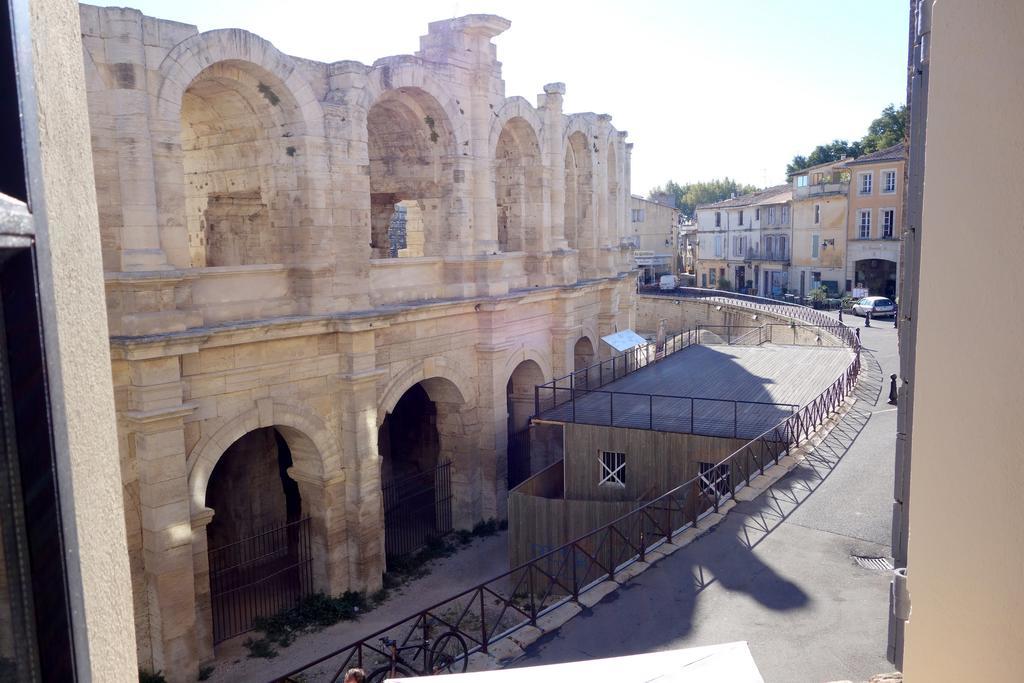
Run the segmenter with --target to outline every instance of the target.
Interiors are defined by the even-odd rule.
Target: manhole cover
[[[852,557],[861,568],[880,571],[892,571],[894,567],[892,563],[888,558],[882,557],[872,557],[853,555]]]

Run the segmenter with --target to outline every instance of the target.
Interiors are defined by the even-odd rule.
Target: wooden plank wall
[[[565,498],[603,501],[633,501],[652,498],[678,485],[697,474],[697,462],[719,462],[745,444],[746,439],[738,439],[581,424],[565,424]],[[602,450],[626,453],[626,487],[600,485],[600,454]]]

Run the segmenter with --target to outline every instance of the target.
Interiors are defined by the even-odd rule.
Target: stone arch
[[[405,56],[381,59],[376,61],[367,78],[367,83],[360,101],[363,108],[367,111],[383,96],[389,91],[400,91],[405,88],[414,88],[428,95],[444,113],[454,139],[454,144],[461,154],[468,156],[468,150],[462,150],[469,145],[470,134],[467,118],[463,113],[465,109],[440,81],[415,57]]]
[[[529,357],[518,362],[509,374],[506,384],[506,395],[508,418],[508,431],[510,436],[515,432],[521,431],[528,426],[529,418],[534,413],[534,387],[543,383],[546,377],[542,368],[536,361]]]
[[[438,477],[446,470],[450,483],[448,502],[442,504],[447,511],[434,521],[440,524],[442,519],[456,528],[467,528],[480,519],[485,467],[479,450],[476,396],[466,378],[452,373],[450,368],[418,365],[394,381],[380,402],[378,425],[378,462],[382,490],[391,490],[393,495],[404,496],[420,487],[435,490],[435,468],[445,463],[444,468],[436,469]],[[403,553],[401,536],[390,535],[395,528],[389,520],[389,501],[385,499],[385,546],[389,557]]]
[[[595,273],[597,240],[596,229],[596,214],[594,210],[594,189],[593,185],[594,167],[592,149],[586,133],[577,120],[572,131],[565,136],[565,179],[564,232],[569,248],[578,250],[581,273],[585,276]]]
[[[553,368],[550,356],[535,348],[524,347],[509,356],[505,362],[504,371],[505,376],[510,376],[517,366],[526,361],[532,361],[540,368],[542,376],[546,379],[547,378],[553,377]]]
[[[263,428],[273,428],[283,438],[290,452],[293,466],[286,473],[297,487],[302,517],[309,517],[310,549],[313,588],[334,595],[352,588],[350,564],[357,565],[362,548],[350,547],[346,511],[345,475],[340,468],[341,457],[339,445],[321,419],[304,407],[274,402],[263,403],[230,419],[193,448],[186,461],[192,524],[192,548],[197,631],[201,650],[213,655],[214,621],[210,574],[208,527],[216,512],[205,505],[207,489],[215,467],[229,448],[243,437]]]
[[[576,372],[582,370],[597,361],[597,347],[593,340],[592,336],[588,334],[583,334],[574,342],[573,351],[573,371]]]
[[[435,379],[447,380],[448,384],[437,383],[430,387],[425,387],[432,400],[448,402],[462,400],[475,405],[476,399],[475,384],[466,372],[457,365],[443,358],[431,358],[413,364],[401,372],[387,385],[378,402],[377,427],[381,425],[386,414],[392,410],[400,399],[411,387],[426,380]],[[450,389],[455,389],[455,394]]]
[[[240,62],[258,67],[270,75],[290,93],[301,113],[305,134],[322,137],[324,133],[322,109],[316,96],[307,80],[298,72],[292,59],[261,37],[242,29],[217,29],[197,34],[177,44],[162,61],[157,71],[161,78],[157,93],[157,107],[156,118],[161,121],[173,121],[178,120],[183,96],[189,85],[206,68],[220,62]]]
[[[500,134],[507,124],[513,119],[521,119],[526,122],[539,142],[540,150],[542,154],[546,152],[543,123],[536,109],[524,98],[520,96],[506,97],[506,101],[498,111],[492,123],[489,135],[489,148],[494,149],[497,145]]]
[[[368,88],[366,116],[370,195],[370,242],[374,258],[385,258],[395,255],[439,255],[459,237],[464,219],[457,194],[456,176],[466,173],[461,167],[459,137],[450,112],[433,93],[420,85],[395,85],[391,76],[384,77],[383,68],[375,72],[377,81],[391,82],[392,88]],[[408,249],[408,244],[391,244],[397,234],[392,229],[397,212],[409,216],[410,211],[417,219],[416,226],[422,231],[415,249],[399,254],[398,249]],[[405,79],[421,84],[425,79],[413,78],[406,69],[397,71],[408,74]]]
[[[320,176],[312,167],[320,164],[317,149],[324,135],[323,111],[310,85],[291,59],[260,37],[236,28],[198,33],[176,45],[158,66],[159,81],[152,120],[154,165],[161,244],[171,264],[183,268],[212,265],[241,266],[302,260],[314,221],[304,213]]]
[[[503,251],[537,253],[542,250],[543,196],[543,166],[540,143],[536,129],[525,119],[517,116],[509,119],[501,129],[494,150],[498,237],[499,248]]]
[[[263,427],[275,427],[289,444],[294,460],[294,469],[309,477],[323,479],[341,470],[341,458],[340,447],[322,420],[304,408],[281,403],[269,403],[253,408],[236,416],[224,424],[211,435],[196,445],[186,460],[191,511],[193,516],[205,512],[205,497],[209,479],[218,462],[228,447],[250,432]]]

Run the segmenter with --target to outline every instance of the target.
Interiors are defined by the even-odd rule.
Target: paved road
[[[897,369],[896,332],[890,323],[876,321],[871,329],[862,329],[866,365],[858,391],[859,402],[806,461],[756,500],[739,504],[719,527],[695,543],[665,559],[596,606],[534,644],[513,666],[527,666],[746,640],[766,681],[802,681],[861,680],[893,668],[885,659],[889,574],[859,567],[851,556],[888,556],[896,413],[888,403],[888,375]]]

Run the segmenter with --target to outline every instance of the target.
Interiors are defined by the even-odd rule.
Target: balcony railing
[[[758,249],[747,249],[739,254],[733,253],[728,260],[734,260],[741,259],[745,261],[789,261],[790,257],[789,250],[772,249],[762,252]]]
[[[849,189],[849,182],[835,182],[831,183],[824,183],[799,187],[795,188],[794,199],[802,199],[815,196],[821,196],[835,194],[847,194]]]

